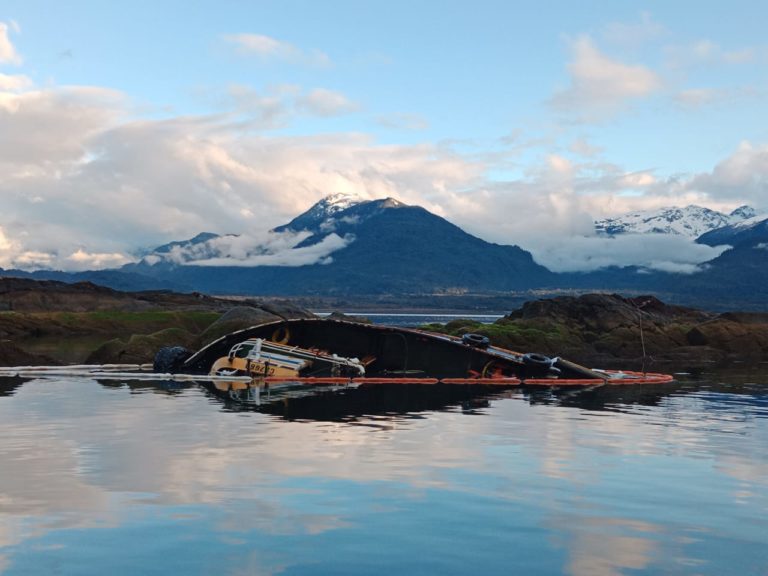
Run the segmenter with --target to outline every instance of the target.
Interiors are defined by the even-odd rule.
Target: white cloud
[[[257,54],[263,56],[275,55],[281,52],[287,51],[291,52],[295,50],[293,46],[265,35],[253,34],[235,34],[224,36],[226,40],[238,46],[239,49],[245,52]]]
[[[19,92],[31,87],[33,83],[31,79],[24,75],[8,75],[0,72],[0,93],[5,91],[10,92]]]
[[[578,138],[573,141],[569,147],[570,151],[580,156],[587,158],[595,157],[603,152],[602,148],[591,144],[584,138]]]
[[[55,247],[55,242],[49,242],[43,241],[43,249],[30,249],[29,245],[30,235],[24,232],[17,238],[9,238],[5,231],[0,226],[0,267],[7,269],[13,268],[24,269],[63,269],[73,271],[112,268],[122,265],[134,260],[131,256],[119,253],[89,253],[80,248],[70,254]],[[66,235],[62,243],[67,244]]]
[[[114,268],[126,264],[134,259],[120,253],[91,253],[87,252],[82,249],[79,249],[75,252],[65,258],[74,263],[74,266],[68,266],[69,269],[90,270],[95,269]]]
[[[703,193],[712,198],[733,199],[743,203],[748,203],[758,206],[765,206],[768,198],[768,144],[756,145],[746,141],[741,143],[732,154],[717,164],[711,172],[699,174],[692,178],[684,185],[688,190]]]
[[[269,233],[268,235],[255,237],[248,235],[220,237],[206,242],[204,246],[196,246],[191,249],[178,248],[169,257],[180,264],[203,266],[240,266],[244,267],[273,266],[295,267],[316,264],[329,264],[332,260],[332,253],[344,248],[354,241],[354,237],[348,235],[343,238],[334,233],[330,234],[317,243],[309,246],[296,247],[309,234],[281,233]],[[197,258],[200,253],[204,253],[209,257]]]
[[[20,65],[22,62],[21,56],[19,55],[9,37],[9,30],[12,30],[17,33],[19,32],[19,26],[14,22],[12,20],[10,25],[4,22],[0,22],[0,63],[6,63],[16,65]]]
[[[300,109],[316,116],[327,117],[348,113],[357,110],[358,106],[344,95],[342,93],[326,89],[319,88],[311,91],[298,99],[297,104]]]
[[[358,109],[358,105],[340,92],[321,88],[304,91],[300,86],[290,85],[273,86],[264,91],[258,91],[250,87],[241,85],[231,85],[227,91],[228,99],[227,103],[235,113],[244,117],[244,121],[250,129],[266,130],[284,127],[294,120],[303,116],[311,116],[328,118],[352,112]]]
[[[627,234],[609,238],[594,236],[571,236],[567,240],[550,235],[542,234],[529,246],[537,262],[557,272],[591,271],[610,266],[624,266],[633,265],[661,271],[689,274],[700,270],[698,265],[714,258],[721,254],[728,246],[711,247],[694,243],[689,239],[678,236],[659,234]]]
[[[396,113],[392,114],[382,115],[377,118],[377,124],[385,127],[400,130],[419,131],[429,129],[429,123],[427,119],[417,114],[403,113]]]
[[[727,49],[708,39],[701,39],[686,45],[674,45],[665,47],[664,52],[667,67],[674,69],[683,69],[701,67],[742,65],[755,61],[758,57],[759,49],[752,47],[748,47],[736,49]]]
[[[8,237],[2,227],[0,227],[0,267],[7,268],[12,267],[13,260],[19,250],[19,244]]]
[[[739,107],[745,105],[752,105],[765,99],[767,91],[759,87],[746,85],[732,87],[716,88],[709,87],[684,89],[672,95],[673,101],[680,106],[691,111],[698,111],[706,106],[719,105],[724,110],[728,107]]]
[[[571,84],[567,89],[557,92],[550,102],[556,109],[584,114],[587,119],[593,119],[611,114],[622,108],[628,101],[649,96],[661,89],[663,83],[657,74],[645,66],[626,64],[615,59],[610,58],[598,50],[589,36],[581,36],[571,43],[572,58],[568,66]]]
[[[255,56],[264,61],[275,59],[300,64],[322,67],[331,66],[331,61],[328,55],[318,50],[305,51],[292,44],[266,35],[249,33],[241,33],[239,34],[230,34],[223,37],[225,41],[233,45],[240,54],[245,55]]]
[[[725,94],[722,90],[707,88],[691,88],[682,90],[673,96],[674,100],[683,107],[690,108],[698,108],[717,101],[723,98]]]
[[[209,265],[231,265],[234,257],[243,265],[301,265],[325,260],[352,239],[334,236],[312,247],[295,249],[300,239],[267,235],[264,231],[284,223],[330,193],[347,193],[370,199],[391,197],[422,206],[485,239],[533,250],[539,260],[554,267],[589,267],[617,263],[686,270],[714,254],[707,249],[663,245],[661,241],[643,246],[590,238],[594,219],[619,213],[674,204],[701,204],[716,208],[764,202],[768,172],[768,147],[746,143],[707,174],[664,180],[650,170],[630,171],[594,158],[600,152],[583,140],[571,143],[579,157],[551,153],[532,163],[521,177],[504,182],[487,181],[488,157],[462,156],[445,147],[429,145],[380,145],[364,134],[324,134],[316,136],[268,136],[253,129],[279,126],[300,114],[300,99],[320,94],[328,112],[349,102],[335,93],[308,92],[288,84],[260,92],[233,86],[228,96],[237,102],[236,109],[210,116],[138,120],[129,118],[129,102],[121,93],[93,87],[0,90],[0,193],[4,208],[0,216],[0,266],[83,268],[116,265],[127,260],[133,251],[192,236],[202,231],[241,234],[240,240],[222,239],[217,251],[204,256]],[[571,247],[595,250],[589,262]]]
[[[612,239],[595,235],[594,219],[641,209],[656,209],[669,205],[706,204],[714,209],[731,210],[741,203],[742,197],[726,202],[691,189],[691,179],[677,181],[659,179],[650,171],[627,172],[612,164],[578,163],[556,155],[549,155],[537,166],[529,170],[525,179],[478,186],[463,191],[451,190],[442,195],[440,201],[440,213],[474,235],[502,244],[516,244],[531,252],[537,262],[553,270],[564,272],[595,270],[609,266],[638,266],[650,269],[681,273],[693,273],[700,270],[699,265],[718,256],[725,248],[699,245],[687,238],[662,235],[623,235]]]
[[[282,87],[265,93],[260,92],[248,86],[240,85],[231,85],[227,91],[230,103],[237,113],[247,116],[251,127],[259,129],[271,129],[281,127],[287,124],[293,113],[291,103],[286,96],[293,96],[295,90],[288,90]]]
[[[90,87],[68,87],[56,89],[40,90],[17,93],[0,91],[0,167],[6,177],[21,174],[30,175],[44,173],[51,175],[62,168],[75,169],[77,163],[85,156],[92,138],[117,121],[123,113],[123,99],[119,93],[105,89]]]

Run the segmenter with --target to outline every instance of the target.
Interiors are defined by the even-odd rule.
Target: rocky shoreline
[[[182,294],[167,292],[121,292],[87,283],[72,284],[0,277],[0,366],[81,363],[150,363],[156,351],[162,346],[181,345],[194,350],[226,333],[257,324],[288,318],[312,317],[312,313],[288,301],[218,298],[196,293]],[[607,294],[590,294],[579,296],[561,296],[527,302],[491,325],[463,319],[424,328],[455,335],[471,332],[488,336],[493,344],[517,350],[560,356],[594,367],[688,370],[737,362],[756,364],[768,361],[768,313],[746,312],[716,313],[665,304],[651,295],[631,298]]]
[[[197,293],[182,294],[165,291],[121,292],[86,282],[73,284],[13,278],[0,278],[0,366],[73,364],[80,363],[151,363],[157,350],[163,346],[178,345],[196,349],[226,333],[252,325],[288,318],[312,317],[311,313],[286,301],[218,298]]]
[[[449,323],[441,330],[456,335],[469,331],[485,334],[497,345],[512,349],[533,350],[550,355],[559,355],[590,366],[610,368],[651,368],[655,365],[685,370],[740,362],[755,364],[768,361],[768,313],[729,312],[720,314],[685,307],[668,305],[652,296],[628,298],[613,294],[589,294],[576,297],[564,296],[528,302],[490,326],[458,320]]]

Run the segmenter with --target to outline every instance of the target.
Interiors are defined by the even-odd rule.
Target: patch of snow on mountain
[[[709,231],[751,219],[756,213],[754,209],[748,206],[743,206],[734,210],[730,215],[696,205],[690,205],[683,208],[673,207],[668,207],[657,210],[638,211],[618,217],[600,220],[595,222],[595,227],[598,233],[609,235],[633,233],[654,233],[680,235],[695,238]]]
[[[328,195],[312,207],[317,210],[319,216],[322,212],[327,218],[337,213],[345,210],[366,200],[356,195],[341,193]]]
[[[753,208],[746,205],[744,205],[737,208],[730,213],[732,224],[738,222],[738,220],[746,220],[758,216],[758,212]]]
[[[756,213],[753,216],[740,221],[733,222],[730,227],[735,230],[742,230],[750,228],[755,226],[763,222],[768,218],[768,214],[764,213]]]

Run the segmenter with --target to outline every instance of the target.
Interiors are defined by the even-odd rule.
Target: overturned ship
[[[259,325],[225,335],[192,354],[181,347],[161,348],[155,359],[155,372],[235,376],[243,376],[270,382],[340,383],[346,381],[362,384],[389,383],[425,383],[506,385],[585,386],[600,384],[656,383],[672,381],[671,375],[590,369],[562,358],[513,351],[491,345],[487,337],[476,334],[466,334],[459,338],[416,329],[366,324],[341,320],[313,318],[285,320]]]

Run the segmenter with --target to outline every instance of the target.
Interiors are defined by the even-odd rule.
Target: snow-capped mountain
[[[552,276],[551,272],[534,261],[530,253],[516,246],[503,246],[486,242],[465,232],[450,222],[418,206],[409,206],[393,198],[371,200],[343,197],[325,198],[289,223],[270,232],[214,237],[196,244],[189,241],[174,243],[164,252],[151,254],[135,264],[127,265],[120,271],[156,278],[203,292],[238,294],[349,294],[413,293],[484,289],[499,291],[527,289],[531,284],[547,284]]]
[[[394,198],[390,197],[376,200],[365,200],[359,199],[342,209],[335,209],[330,212],[323,212],[317,209],[326,199],[322,200],[308,211],[294,219],[286,225],[276,228],[275,232],[311,233],[311,235],[303,244],[310,244],[318,241],[332,233],[343,235],[354,234],[357,228],[374,216],[384,210],[407,207],[407,205]]]
[[[696,205],[690,205],[683,208],[673,207],[662,208],[658,210],[638,211],[614,218],[603,219],[595,222],[596,232],[608,235],[634,233],[652,233],[671,234],[687,236],[693,239],[697,238],[703,234],[716,229],[735,224],[754,217],[757,213],[752,207],[742,206],[727,214]]]
[[[287,224],[275,228],[274,232],[282,232],[288,230],[296,231],[307,230],[315,230],[320,228],[324,223],[328,222],[326,227],[330,228],[335,216],[340,213],[354,206],[367,201],[359,196],[341,193],[338,193],[327,196],[316,203],[308,210],[297,217]]]
[[[192,266],[197,265],[221,267],[226,266],[256,267],[261,266],[298,266],[331,263],[333,253],[346,247],[355,240],[358,228],[383,211],[407,206],[394,198],[368,200],[345,194],[335,194],[324,198],[290,222],[267,232],[219,235],[210,233],[202,233],[189,240],[171,242],[143,254],[139,263],[144,266]]]
[[[758,214],[757,210],[749,206],[745,205],[741,206],[730,213],[731,218],[737,220],[744,220],[744,221],[755,218]],[[737,223],[736,221],[731,223]]]

